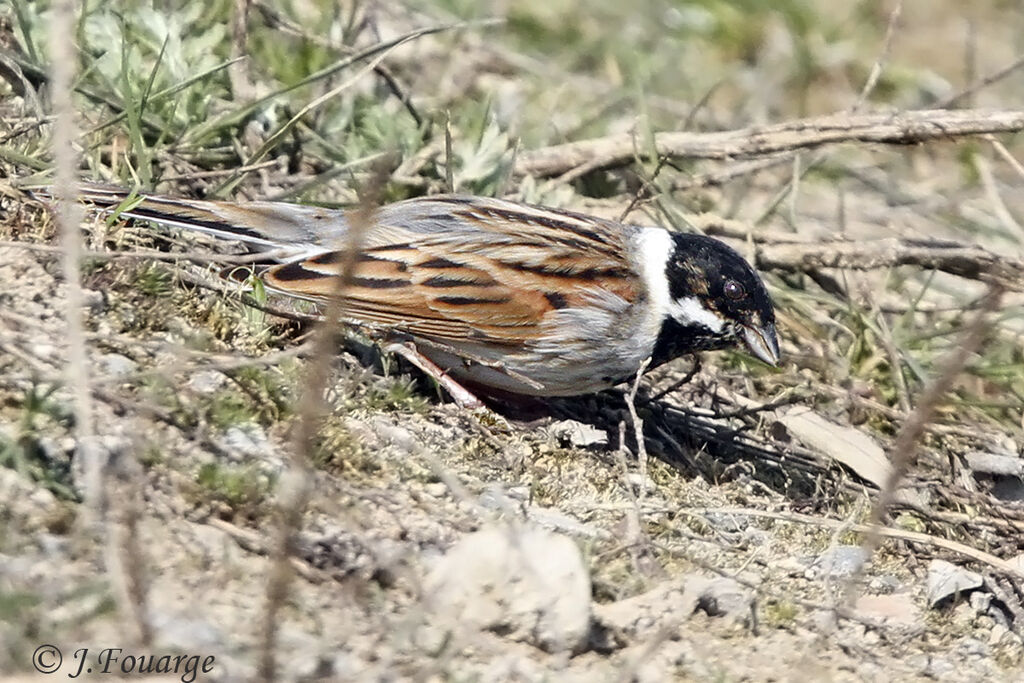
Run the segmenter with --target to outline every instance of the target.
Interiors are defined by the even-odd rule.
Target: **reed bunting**
[[[443,382],[460,403],[473,404],[472,392],[559,396],[593,393],[633,377],[647,358],[652,368],[684,354],[742,345],[764,362],[775,365],[779,359],[773,304],[759,275],[734,249],[710,237],[620,223],[568,211],[481,197],[432,196],[385,205],[375,211],[342,296],[346,320],[366,330]],[[124,216],[240,241],[255,251],[267,251],[274,259],[257,271],[269,291],[321,303],[335,292],[336,278],[347,259],[342,251],[349,224],[345,211],[273,202],[191,201],[141,192],[135,202],[128,190],[87,184],[81,191],[84,202]]]

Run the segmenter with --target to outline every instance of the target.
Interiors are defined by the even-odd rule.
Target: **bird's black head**
[[[653,363],[658,364],[686,353],[724,348],[742,343],[754,355],[773,366],[779,362],[779,353],[773,304],[761,278],[740,254],[721,241],[703,235],[672,233],[674,249],[665,263],[670,299],[666,304],[665,319],[654,352]]]

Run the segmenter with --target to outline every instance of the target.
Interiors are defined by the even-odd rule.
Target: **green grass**
[[[194,503],[211,506],[216,514],[223,516],[238,516],[244,518],[256,517],[264,511],[274,487],[274,479],[253,465],[225,465],[211,462],[201,466],[195,476],[195,486],[190,496]]]
[[[61,452],[55,435],[63,435],[73,422],[68,405],[56,396],[60,386],[34,382],[14,405],[17,422],[8,433],[0,432],[0,465],[13,469],[29,480],[35,482],[64,500],[78,500],[71,472],[71,455]]]

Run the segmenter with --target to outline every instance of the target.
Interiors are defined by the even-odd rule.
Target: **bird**
[[[571,396],[598,392],[634,378],[638,373],[688,354],[740,346],[770,366],[780,362],[774,305],[761,277],[737,251],[714,237],[609,220],[571,211],[481,196],[435,195],[403,200],[374,209],[355,257],[345,252],[354,218],[353,211],[270,201],[221,201],[180,198],[100,184],[83,184],[79,200],[103,212],[242,242],[252,251],[266,252],[268,262],[256,273],[269,292],[323,304],[340,291],[343,322],[360,327],[441,382],[459,404],[479,406],[478,395]],[[348,280],[340,290],[336,282],[344,267],[351,267]]]

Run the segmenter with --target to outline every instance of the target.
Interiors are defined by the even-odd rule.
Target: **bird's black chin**
[[[655,367],[674,359],[682,355],[704,351],[722,349],[735,345],[736,339],[735,334],[727,334],[715,333],[702,326],[683,325],[673,318],[668,317],[663,322],[652,353],[651,368]]]

